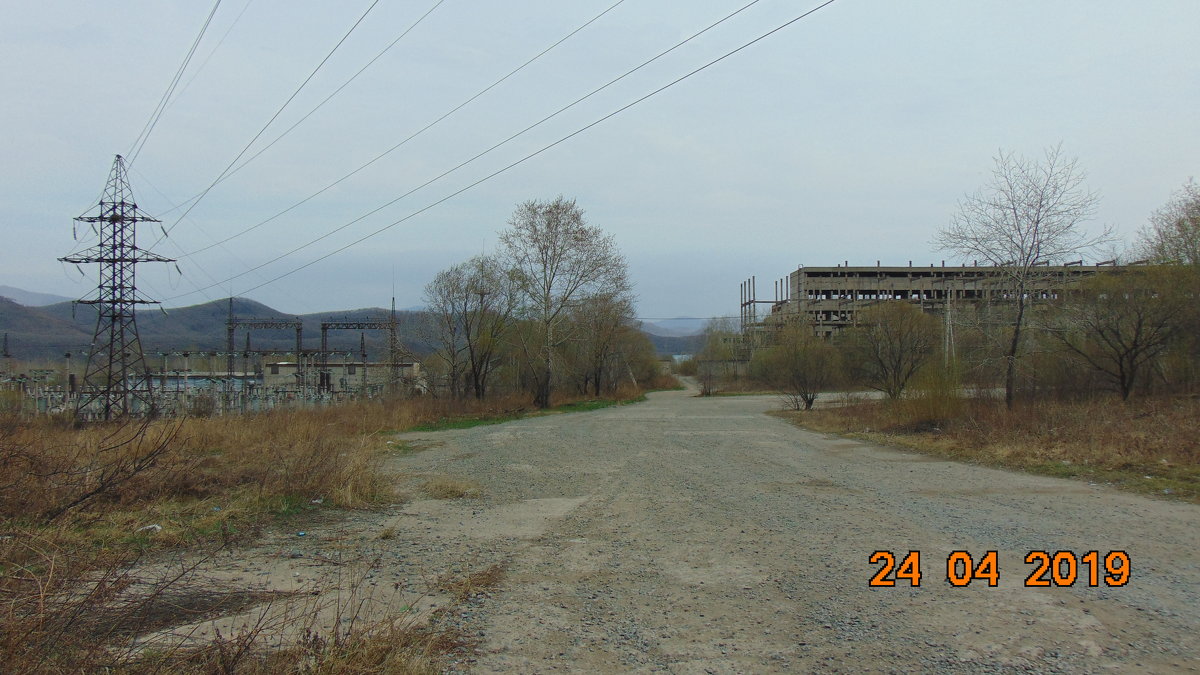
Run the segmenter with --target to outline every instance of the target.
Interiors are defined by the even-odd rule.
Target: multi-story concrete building
[[[1006,268],[991,266],[877,266],[853,267],[846,265],[827,267],[800,267],[790,274],[786,282],[786,292],[772,302],[743,297],[743,327],[766,327],[788,321],[801,320],[812,325],[818,334],[830,335],[856,323],[858,312],[879,301],[903,301],[912,303],[927,311],[940,313],[968,304],[1005,301],[1015,296],[1017,289],[1012,275]],[[1057,266],[1039,266],[1025,289],[1026,296],[1036,301],[1055,298],[1086,277],[1114,268],[1110,264],[1098,265],[1069,264]],[[769,312],[763,317],[754,308],[760,304],[769,304]]]

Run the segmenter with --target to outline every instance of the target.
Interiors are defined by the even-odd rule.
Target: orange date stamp
[[[1110,551],[1104,554],[1094,550],[1078,555],[1071,551],[1054,551],[1031,550],[1024,557],[1024,563],[1029,566],[1023,582],[1024,587],[1071,587],[1078,583],[1093,587],[1103,586],[1118,587],[1128,584],[1131,577],[1131,559],[1127,552],[1120,550]],[[997,551],[992,550],[973,556],[969,551],[955,550],[945,557],[944,580],[954,587],[966,587],[975,582],[992,587],[999,586],[1000,570]],[[886,550],[877,550],[870,555],[869,564],[879,566],[868,582],[869,587],[894,587],[903,581],[913,587],[920,587],[922,580],[922,556],[920,551],[909,551],[901,556]]]

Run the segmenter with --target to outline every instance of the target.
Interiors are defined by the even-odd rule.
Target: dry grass
[[[197,647],[147,649],[121,662],[114,670],[129,673],[157,673],[164,672],[203,675],[214,673],[236,673],[240,675],[270,675],[301,672],[314,674],[367,673],[431,674],[438,672],[444,655],[461,648],[467,643],[458,632],[436,629],[409,611],[392,618],[366,622],[357,614],[338,615],[334,628],[319,629],[310,624],[316,610],[285,614],[283,619],[259,621],[230,635],[220,635]],[[280,620],[289,621],[289,625],[277,625]],[[283,634],[292,634],[291,638],[279,639]]]
[[[395,500],[391,479],[380,470],[387,446],[379,433],[402,429],[446,413],[448,405],[434,401],[372,401],[331,408],[274,412],[257,416],[154,421],[142,424],[98,425],[77,429],[61,420],[0,418],[0,644],[0,656],[13,671],[75,671],[84,664],[106,663],[108,646],[134,617],[147,615],[146,605],[108,606],[134,582],[131,571],[149,550],[217,547],[252,536],[266,523],[328,506],[359,508]],[[323,642],[322,659],[341,659],[354,640],[341,635]],[[165,579],[139,603],[180,592],[180,579]],[[229,656],[219,642],[201,659],[218,659],[196,668],[203,672]],[[138,630],[150,629],[139,619]]]
[[[207,675],[213,673],[236,673],[240,675],[270,675],[299,672],[314,675],[330,675],[340,673],[394,673],[400,675],[430,675],[439,672],[438,663],[442,655],[458,647],[462,641],[453,636],[411,626],[384,625],[373,630],[362,629],[329,635],[311,635],[299,644],[288,648],[267,650],[248,645],[237,637],[216,639],[203,648],[173,655],[168,659],[149,659],[121,668],[119,672],[138,673],[178,673],[182,675]]]
[[[446,476],[437,476],[426,480],[421,489],[430,497],[434,499],[444,499],[477,498],[482,496],[482,487],[474,481]]]
[[[1009,413],[999,401],[918,396],[900,401],[859,402],[801,413],[780,413],[785,417],[813,430],[858,436],[949,458],[1117,485],[1128,489],[1200,502],[1200,400],[1193,398],[1149,398],[1124,402],[1114,398],[1099,398],[1088,401],[1026,401]]]
[[[650,381],[642,383],[646,391],[681,390],[685,388],[683,384],[675,375],[665,372],[658,372]]]
[[[448,575],[438,580],[437,588],[451,594],[460,602],[465,601],[478,594],[483,593],[499,585],[505,577],[506,571],[502,565],[492,565],[487,568],[467,575],[461,578]]]
[[[0,655],[6,672],[77,672],[112,664],[116,672],[274,673],[283,672],[435,672],[437,658],[460,645],[457,637],[423,627],[386,622],[323,634],[312,633],[288,648],[265,650],[262,641],[273,629],[294,634],[296,627],[258,627],[250,634],[217,637],[207,645],[184,652],[114,660],[113,646],[167,625],[153,619],[160,604],[178,606],[216,612],[231,611],[262,598],[213,596],[210,589],[189,589],[185,573],[146,584],[132,575],[145,555],[166,550],[213,551],[256,535],[264,525],[327,507],[363,508],[402,499],[382,470],[383,460],[398,448],[387,435],[458,416],[512,418],[533,410],[526,395],[495,400],[454,402],[434,399],[364,401],[326,408],[276,411],[252,416],[154,421],[138,424],[74,427],[70,420],[0,416]],[[479,496],[480,486],[469,481],[435,476],[424,487],[436,499]],[[467,579],[468,589],[487,584],[486,577]]]
[[[384,450],[391,450],[382,435],[455,416],[501,414],[528,408],[528,398],[514,397],[497,401],[377,400],[316,409],[277,411],[253,416],[156,421],[143,425],[100,425],[79,429],[53,420],[0,418],[0,518],[30,524],[81,519],[114,527],[159,523],[165,528],[154,536],[166,542],[174,531],[185,544],[204,532],[219,534],[222,522],[232,525],[250,513],[291,514],[317,500],[323,505],[359,508],[392,499],[390,481],[379,472]],[[184,520],[194,526],[192,532],[178,532]]]

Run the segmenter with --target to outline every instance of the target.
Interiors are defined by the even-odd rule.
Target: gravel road
[[[383,590],[380,609],[446,607],[439,621],[478,640],[473,648],[455,656],[449,670],[476,672],[601,672],[662,671],[675,673],[920,671],[983,672],[1200,671],[1200,528],[1200,507],[1121,493],[1110,488],[953,463],[802,430],[762,413],[778,406],[774,397],[697,398],[692,391],[652,393],[646,402],[586,413],[547,416],[464,430],[398,435],[422,451],[389,461],[409,490],[436,475],[473,480],[483,488],[480,498],[412,501],[379,513],[360,513],[312,526],[305,536],[285,532],[223,565],[224,583],[243,586],[257,578],[274,589],[330,587],[329,573],[345,574],[347,552],[377,561],[358,586]],[[1024,587],[1034,567],[1024,557],[1033,550],[1074,553],[1124,551],[1131,561],[1128,584],[1089,586],[1086,564],[1070,587]],[[455,605],[444,592],[426,592],[435,579],[483,570],[495,564],[507,569],[501,584]],[[920,586],[899,578],[893,588],[867,586],[881,566],[868,561],[879,550],[920,553]],[[952,587],[945,576],[950,552],[966,551],[978,565],[988,551],[998,551],[998,585],[990,588],[982,575],[966,587]]]
[[[644,403],[579,414],[548,416],[475,429],[401,436],[407,441],[438,446],[395,462],[399,471],[473,478],[484,486],[482,499],[410,503],[391,525],[415,533],[435,533],[472,569],[500,561],[508,567],[505,581],[489,595],[455,612],[454,621],[481,640],[473,659],[461,659],[454,667],[477,672],[618,671],[723,672],[908,670],[1088,672],[1109,669],[1173,672],[1200,669],[1200,529],[1200,508],[1120,493],[1109,488],[948,462],[801,430],[762,413],[778,405],[773,397],[697,398],[691,391],[655,393]],[[1036,567],[1023,560],[1033,550],[1129,554],[1131,577],[1125,586],[1089,586],[1086,564],[1070,587],[1031,588],[1023,584]],[[894,587],[870,588],[867,582],[881,566],[868,563],[876,550],[921,552],[921,585],[900,578]],[[998,551],[998,586],[978,578],[966,587],[952,587],[946,579],[946,559],[953,550],[966,551],[977,564],[988,550]]]

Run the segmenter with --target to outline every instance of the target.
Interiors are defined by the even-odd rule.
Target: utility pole
[[[0,377],[8,377],[11,373],[11,364],[12,356],[9,351],[9,335],[6,331],[3,335],[3,350],[0,357],[3,361],[3,367],[0,371]]]
[[[150,413],[153,407],[150,378],[137,330],[135,309],[138,305],[159,303],[140,297],[135,284],[135,267],[138,262],[175,262],[170,259],[139,249],[136,244],[136,223],[141,222],[161,222],[138,209],[127,181],[123,157],[116,155],[105,191],[94,215],[83,215],[74,220],[90,224],[99,241],[97,245],[77,255],[65,257],[58,260],[78,264],[99,263],[100,270],[96,297],[75,301],[80,304],[95,305],[99,313],[85,372],[83,386],[77,401],[76,414],[78,418],[108,420]]]
[[[956,356],[955,351],[954,321],[953,313],[955,294],[953,285],[947,282],[945,292],[945,309],[944,314],[943,347],[944,367],[949,368]]]
[[[391,300],[391,310],[388,327],[388,347],[390,370],[388,392],[396,392],[400,386],[400,347],[397,330],[397,319],[395,301],[394,295]]]
[[[367,371],[367,352],[365,344],[365,332],[360,332],[360,351],[362,362],[361,387],[360,396],[366,397],[368,384]]]

